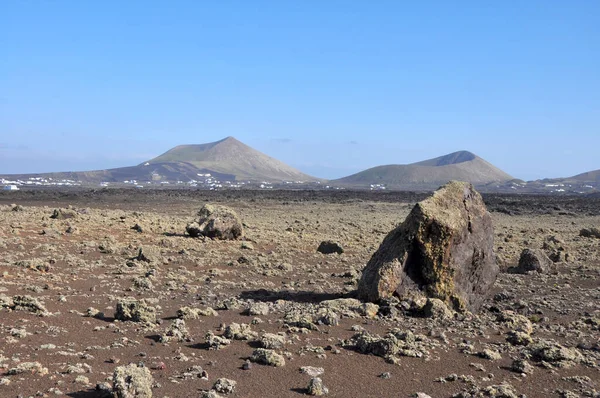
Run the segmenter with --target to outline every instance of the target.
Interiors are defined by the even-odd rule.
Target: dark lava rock
[[[338,243],[333,241],[322,241],[317,249],[318,252],[325,254],[334,254],[332,253],[342,254],[344,251],[343,247]]]
[[[186,230],[189,235],[193,237],[204,236],[224,240],[233,240],[242,237],[243,233],[243,226],[238,216],[233,210],[223,206],[207,204],[201,208],[198,214],[199,218],[197,222],[192,223],[187,226]]]
[[[543,250],[530,249],[528,248],[523,250],[520,256],[519,262],[517,267],[513,267],[509,268],[509,272],[513,273],[522,274],[526,274],[530,272],[546,273],[551,265],[553,261],[547,256]]]
[[[499,270],[493,250],[494,235],[492,221],[480,194],[469,183],[451,182],[442,187],[427,199],[416,204],[404,222],[388,234],[365,268],[358,286],[359,297],[369,301],[378,301],[395,295],[412,299],[424,297],[437,298],[443,301],[451,308],[458,311],[478,311],[497,277]]]
[[[580,230],[580,236],[584,237],[600,239],[600,229],[592,227],[593,228],[586,229],[588,228],[584,228]]]

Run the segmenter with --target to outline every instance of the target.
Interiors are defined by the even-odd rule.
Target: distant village
[[[0,178],[0,185],[2,185],[4,190],[11,191],[15,191],[25,187],[29,187],[33,188],[38,187],[98,187],[105,188],[112,187],[116,188],[121,187],[148,188],[171,187],[186,187],[212,190],[223,189],[240,189],[244,188],[255,189],[269,189],[285,187],[302,186],[312,185],[315,187],[329,189],[345,189],[340,187],[322,186],[320,181],[309,182],[303,181],[291,181],[277,182],[263,181],[259,182],[245,181],[222,181],[216,178],[209,173],[198,173],[196,179],[171,181],[162,181],[158,180],[148,181],[139,181],[134,179],[115,182],[102,182],[95,184],[69,179],[56,179],[49,177],[30,177],[26,179],[17,179],[11,180],[4,178]],[[383,187],[371,188],[374,189],[386,189]]]

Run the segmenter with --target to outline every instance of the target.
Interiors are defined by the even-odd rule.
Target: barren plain
[[[580,232],[600,226],[600,197],[484,195],[495,225],[495,251],[502,271],[481,312],[425,316],[410,303],[394,299],[372,305],[353,299],[360,272],[388,232],[404,219],[414,204],[427,195],[410,193],[286,191],[147,191],[141,190],[49,191],[1,192],[0,201],[0,397],[110,397],[115,367],[133,363],[150,370],[153,397],[297,397],[308,394],[310,380],[318,375],[332,397],[411,397],[421,393],[433,397],[600,397],[600,237]],[[244,238],[232,242],[185,236],[185,227],[205,203],[222,204],[236,211],[244,224]],[[515,274],[507,272],[525,248],[544,249],[555,261],[548,273]],[[316,249],[325,239],[337,242],[344,248],[343,254],[320,254]],[[131,320],[123,320],[123,303],[138,305]],[[222,377],[235,382],[235,388],[225,388],[216,381]]]

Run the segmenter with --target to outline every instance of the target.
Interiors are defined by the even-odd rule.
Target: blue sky
[[[307,173],[327,178],[340,177],[375,165],[409,163],[466,148],[518,178],[531,179],[572,175],[600,167],[600,1],[586,1],[384,1],[148,1],[0,1],[0,174],[93,169],[135,165],[180,144],[205,143],[232,136]]]

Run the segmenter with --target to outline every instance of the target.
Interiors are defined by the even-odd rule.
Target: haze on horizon
[[[549,2],[543,1],[489,3],[430,1],[411,4],[393,1],[367,2],[310,2],[230,1],[215,3],[188,1],[75,2],[2,2],[0,13],[0,174],[102,169],[134,165],[157,156],[176,145],[208,143],[231,136],[310,175],[326,178],[342,177],[378,165],[411,163],[461,150],[469,150],[512,175],[527,180],[549,177],[564,177],[600,168],[600,13],[600,1]]]

